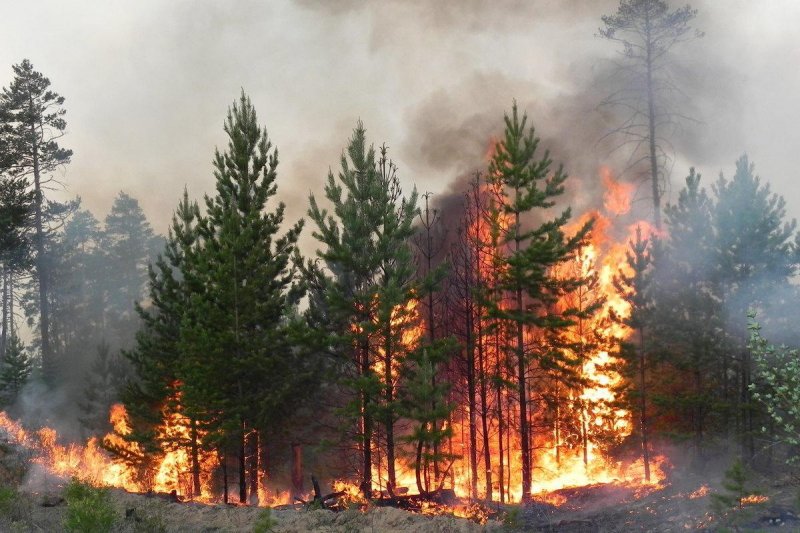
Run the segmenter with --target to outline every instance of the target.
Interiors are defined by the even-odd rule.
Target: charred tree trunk
[[[269,447],[266,439],[262,438],[259,441],[259,449],[260,459],[259,459],[261,475],[261,482],[262,486],[266,486],[271,476],[270,469],[270,462]]]
[[[651,478],[648,436],[648,428],[646,410],[646,380],[645,365],[646,361],[644,329],[640,327],[639,334],[639,368],[640,374],[639,378],[640,382],[640,422],[641,438],[642,454],[645,476],[645,481],[649,482]]]
[[[247,493],[246,460],[246,427],[244,422],[240,422],[239,448],[238,453],[238,474],[239,496],[239,503],[247,503]]]
[[[501,379],[502,371],[499,353],[499,334],[495,332],[496,378],[496,404],[498,424],[498,463],[499,469],[498,476],[498,480],[500,495],[500,502],[505,504],[505,469],[504,446],[503,438],[504,436],[504,420]]]
[[[199,461],[199,445],[198,440],[197,421],[194,419],[190,419],[190,447],[192,479],[192,499],[201,496],[200,468]]]
[[[470,496],[473,500],[477,498],[478,471],[477,450],[476,406],[475,367],[475,347],[473,342],[471,333],[472,323],[470,312],[467,313],[467,344],[466,348],[467,356],[467,383],[468,403],[469,419],[468,424],[469,428],[469,442],[470,484]]]
[[[250,462],[249,469],[249,483],[250,505],[259,505],[259,446],[260,436],[258,430],[253,429],[250,434],[249,443]]]
[[[384,423],[384,427],[386,438],[387,482],[387,489],[391,497],[394,496],[394,491],[396,486],[395,450],[394,433],[394,409],[393,405],[394,399],[394,386],[392,373],[393,359],[393,352],[394,348],[392,340],[393,331],[390,323],[386,328],[384,334],[384,367],[385,407],[386,413]]]
[[[361,394],[362,426],[362,474],[361,489],[365,498],[369,499],[372,495],[372,461],[371,446],[373,427],[373,422],[370,410],[371,399],[369,393],[366,389],[362,389]],[[368,341],[362,342],[360,348],[360,372],[362,377],[366,378],[370,372],[369,346]]]
[[[292,450],[291,477],[292,485],[295,497],[300,497],[303,493],[303,471],[302,448],[300,444],[293,442],[291,446]]]
[[[229,491],[228,478],[227,459],[227,455],[224,451],[219,453],[219,457],[220,465],[222,470],[223,484],[223,501],[225,504],[229,503]]]
[[[479,377],[480,387],[481,413],[481,423],[483,446],[483,454],[485,478],[485,495],[486,499],[491,501],[493,498],[492,481],[492,467],[489,428],[489,395],[487,379],[488,366],[485,360],[484,342],[482,338],[482,332],[480,326],[478,329],[478,355],[480,368],[481,368]]]

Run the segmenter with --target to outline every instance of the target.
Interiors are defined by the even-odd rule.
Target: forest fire
[[[628,305],[613,285],[616,273],[626,269],[627,238],[619,243],[613,239],[615,216],[625,213],[630,207],[629,188],[616,182],[607,168],[601,172],[606,187],[605,210],[585,214],[572,225],[573,232],[589,217],[595,220],[591,241],[584,244],[571,260],[557,269],[565,275],[576,274],[593,281],[584,291],[565,295],[556,305],[562,309],[600,308],[588,318],[578,318],[561,340],[574,364],[579,365],[580,379],[562,382],[554,380],[543,387],[540,400],[556,405],[551,417],[533,411],[530,424],[538,429],[533,438],[534,462],[533,492],[537,498],[558,506],[566,500],[554,490],[600,483],[644,484],[642,461],[626,462],[610,457],[609,448],[632,433],[631,413],[617,405],[616,394],[622,379],[618,371],[620,362],[611,354],[617,344],[631,334],[621,320],[629,315]],[[34,461],[56,477],[77,477],[93,484],[120,487],[129,491],[169,493],[203,502],[221,501],[221,496],[212,488],[212,475],[220,460],[210,452],[200,451],[197,472],[193,471],[187,443],[191,441],[189,421],[182,417],[178,408],[163,414],[164,424],[158,439],[172,444],[161,457],[145,458],[138,444],[125,439],[132,432],[124,406],[115,403],[109,414],[114,430],[101,441],[93,437],[84,445],[60,445],[56,431],[46,428],[30,433],[3,413],[0,424],[14,442],[34,451]],[[520,445],[511,423],[517,414],[511,391],[497,387],[495,391],[487,378],[481,385],[481,407],[487,419],[480,436],[484,448],[471,455],[463,408],[448,423],[453,434],[447,449],[462,450],[462,458],[440,467],[431,480],[431,472],[422,473],[430,490],[449,485],[461,499],[471,497],[471,479],[486,489],[476,497],[513,503],[520,500]],[[476,341],[480,368],[502,380],[512,379],[502,359],[507,334],[484,312],[476,318],[484,324]],[[471,231],[476,249],[477,276],[491,286],[498,275],[493,263],[495,254],[503,253],[499,235],[490,231],[485,219],[476,216]],[[409,351],[424,337],[418,299],[413,299],[393,314],[392,323],[404,331],[400,342]],[[414,487],[418,484],[412,464],[398,460],[395,487]],[[272,493],[261,484],[257,492],[260,505],[290,503],[290,492]],[[337,481],[333,489],[354,502],[364,498],[355,482]],[[445,510],[473,516],[475,509],[431,503],[420,511],[437,515]],[[386,490],[387,458],[376,449],[375,460],[379,490]],[[398,378],[397,368],[387,373],[383,355],[374,361],[373,372],[394,384]],[[134,461],[112,460],[103,448],[115,449],[119,457],[144,459],[149,463],[145,473],[133,466]],[[663,456],[654,461],[650,485],[657,486],[664,480]],[[468,456],[484,458],[473,474]],[[488,188],[480,192],[490,204],[496,192]],[[631,236],[637,227],[652,232],[646,224],[638,223],[627,230]],[[200,494],[193,494],[194,476],[199,480]],[[539,342],[535,334],[526,333],[529,344]],[[508,228],[512,222],[500,220],[500,227]]]

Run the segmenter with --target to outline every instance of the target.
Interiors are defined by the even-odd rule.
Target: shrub
[[[67,509],[64,521],[65,531],[79,533],[110,533],[116,520],[116,514],[109,497],[108,489],[94,487],[74,479],[65,487],[64,496],[67,502]]]
[[[254,526],[253,533],[267,533],[272,531],[272,528],[276,526],[277,524],[276,520],[272,517],[271,508],[264,508],[259,514]]]

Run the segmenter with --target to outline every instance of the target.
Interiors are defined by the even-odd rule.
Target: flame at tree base
[[[84,444],[60,444],[56,430],[47,427],[32,431],[24,428],[4,412],[0,412],[0,427],[8,441],[30,453],[32,463],[41,468],[45,476],[52,476],[57,481],[75,478],[95,486],[109,486],[136,493],[175,491],[179,497],[186,497],[189,493],[182,490],[181,478],[189,471],[188,460],[185,453],[164,456],[158,468],[157,484],[147,487],[137,480],[134,469],[112,459],[97,438],[91,438]],[[660,455],[651,462],[651,482],[643,482],[644,470],[641,460],[628,464],[619,463],[613,466],[607,462],[593,471],[587,471],[579,457],[563,459],[560,468],[547,472],[548,476],[534,476],[534,500],[561,506],[569,499],[558,491],[590,485],[617,484],[634,489],[635,497],[641,497],[666,485],[668,461]],[[468,493],[455,487],[455,493],[463,503],[444,504],[423,501],[415,511],[436,516],[446,514],[484,523],[490,514],[484,506],[469,502]],[[342,492],[347,504],[361,504],[366,508],[369,504],[362,496],[356,484],[342,480],[333,482],[334,492]],[[259,503],[264,507],[291,503],[289,492],[269,492],[262,486],[259,491]],[[212,504],[221,501],[220,497],[213,494],[206,488],[201,496],[191,499]],[[111,417],[118,424],[125,420],[121,406],[113,406]],[[164,476],[170,471],[176,477],[170,481]],[[204,476],[207,488],[209,476]],[[540,460],[546,458],[545,454],[539,456]]]

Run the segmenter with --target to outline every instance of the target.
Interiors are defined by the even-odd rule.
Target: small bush
[[[521,509],[519,506],[511,507],[503,516],[502,521],[505,530],[516,530],[521,528],[523,524],[523,519]]]
[[[271,532],[273,527],[277,526],[277,521],[272,517],[271,508],[264,508],[259,514],[254,526],[253,533],[266,533]]]
[[[11,487],[4,486],[0,488],[0,516],[6,517],[11,514],[13,510],[17,507],[17,492]]]
[[[67,502],[67,509],[64,521],[65,531],[79,533],[110,533],[116,520],[116,514],[110,500],[108,490],[104,488],[96,488],[74,479],[65,487],[64,496]]]
[[[28,499],[19,494],[14,487],[6,486],[0,486],[0,530],[5,531],[5,528],[18,529],[24,526],[24,522],[30,518],[31,512],[31,503]]]

